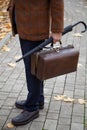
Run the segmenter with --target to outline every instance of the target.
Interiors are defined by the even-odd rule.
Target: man
[[[53,37],[53,42],[55,43],[60,40],[62,35],[63,30],[63,26],[64,8],[64,4],[63,0],[24,0],[10,0],[10,2],[8,8],[9,13],[11,21],[12,26],[12,30],[13,34],[14,35],[18,33],[19,35],[20,44],[22,52],[23,55],[29,51],[33,48],[42,43],[43,41],[51,36]],[[31,74],[31,62],[30,57],[26,57],[24,60],[25,70],[26,75],[27,85],[28,92],[27,99],[22,101],[17,101],[15,104],[17,108],[23,109],[23,112],[16,117],[12,119],[12,123],[17,126],[26,124],[28,123],[39,116],[39,109],[43,109],[44,107],[44,100],[43,85],[43,81],[41,81]]]

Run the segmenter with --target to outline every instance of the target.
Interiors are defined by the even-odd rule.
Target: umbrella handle
[[[83,33],[87,31],[87,26],[85,22],[81,21],[78,22],[72,25],[70,25],[64,28],[64,32],[61,34],[63,35],[67,33],[72,31],[73,29],[73,27],[77,26],[79,24],[83,24],[85,29],[82,31],[80,32]]]
[[[78,22],[71,26],[74,27],[81,23],[82,24],[83,24],[85,29],[82,31],[80,32],[83,33],[87,31],[87,26],[85,22],[81,21]]]

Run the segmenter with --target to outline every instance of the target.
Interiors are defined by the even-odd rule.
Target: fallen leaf
[[[19,55],[14,57],[16,60],[22,57]]]
[[[14,125],[11,123],[9,123],[5,126],[7,126],[7,128],[14,128]]]
[[[65,98],[64,101],[67,102],[74,102],[76,100],[71,98],[67,97],[69,98]]]
[[[58,95],[53,98],[56,100],[65,100],[63,99],[67,96],[65,95]]]
[[[72,34],[73,36],[78,37],[82,37],[82,34],[78,33],[74,33],[76,34]]]
[[[0,35],[0,39],[5,37],[7,33],[6,32],[2,32]]]
[[[78,99],[78,103],[81,104],[86,104],[86,101],[82,99]]]
[[[10,52],[8,51],[10,51],[10,47],[9,49],[5,44],[1,50],[2,51]]]
[[[8,63],[8,66],[13,67],[13,68],[17,66],[16,65],[15,63]]]
[[[78,66],[79,68],[83,66],[82,64],[78,63]]]
[[[9,23],[7,23],[6,25],[6,29],[7,27],[8,29],[11,28],[11,24]]]
[[[8,11],[6,9],[8,5],[9,1],[10,0],[3,0],[5,1],[1,0],[0,1],[0,26],[1,24],[0,29],[0,40],[4,38],[9,31],[10,33],[11,29],[10,22],[9,15]],[[2,31],[5,30],[5,32]]]
[[[65,95],[58,95],[54,97],[55,100],[67,102],[67,103],[70,102],[75,102],[76,100],[76,103],[82,104],[86,104],[86,100],[80,99],[75,99],[68,97]]]

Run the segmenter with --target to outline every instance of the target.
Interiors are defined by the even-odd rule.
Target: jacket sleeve
[[[55,33],[63,32],[64,28],[64,1],[62,0],[50,0],[51,4],[50,2],[51,12],[51,30],[54,34]]]

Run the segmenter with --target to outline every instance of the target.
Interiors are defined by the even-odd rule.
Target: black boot
[[[39,110],[38,110],[31,112],[25,110],[22,112],[17,116],[12,119],[12,124],[16,126],[24,125],[32,121],[36,118],[39,117]]]

